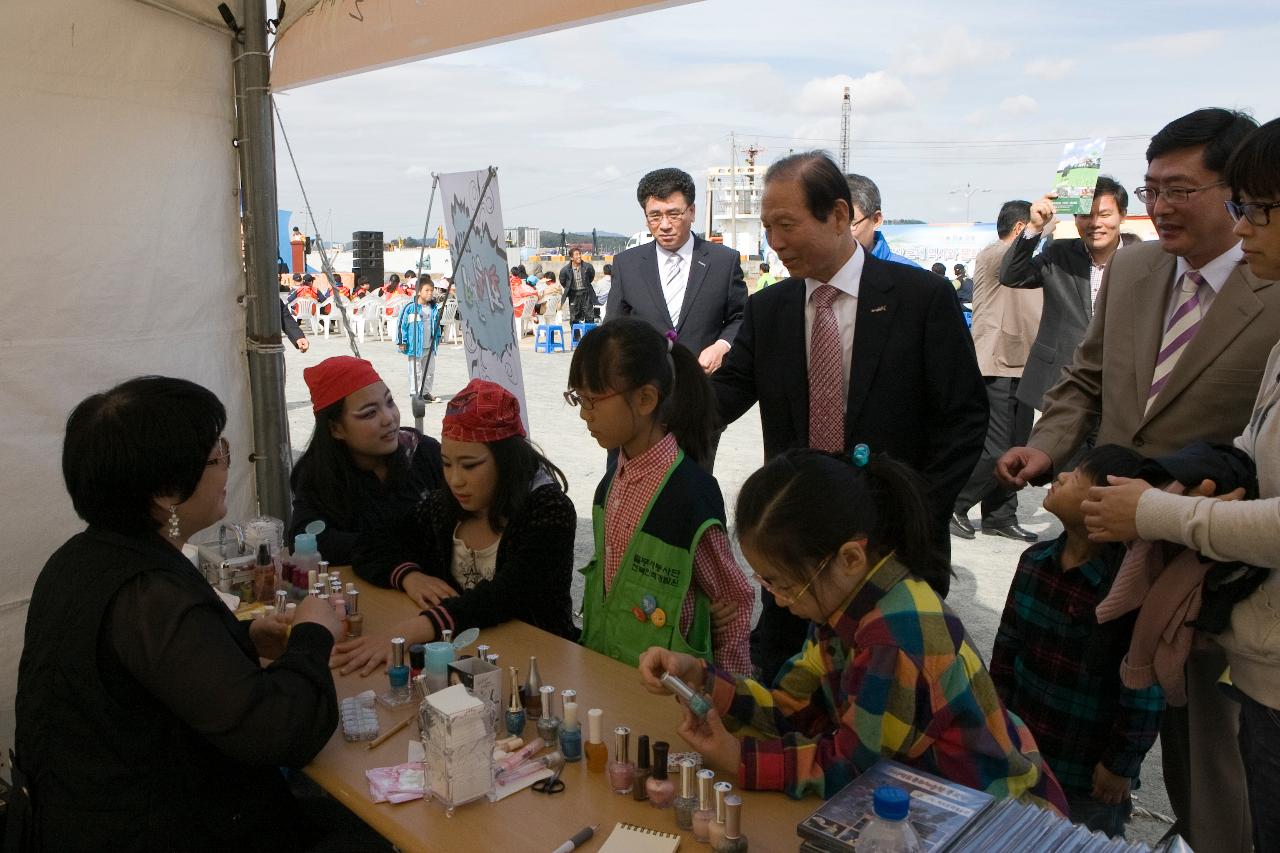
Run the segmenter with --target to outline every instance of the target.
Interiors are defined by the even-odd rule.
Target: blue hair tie
[[[864,443],[860,443],[855,446],[850,455],[850,459],[855,466],[859,468],[865,467],[869,460],[870,452],[868,445]]]

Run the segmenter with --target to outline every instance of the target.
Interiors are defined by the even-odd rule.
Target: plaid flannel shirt
[[[1119,666],[1128,644],[1132,619],[1099,627],[1094,613],[1109,588],[1116,564],[1102,555],[1066,572],[1060,565],[1065,533],[1055,541],[1033,545],[1023,553],[1010,589],[992,653],[991,673],[1002,700],[1027,723],[1063,787],[1074,793],[1090,793],[1095,765],[1102,763],[1110,772],[1132,779],[1136,786],[1142,761],[1157,737],[1165,701],[1159,685],[1137,690],[1124,687],[1119,678]]]
[[[1030,732],[1002,707],[986,669],[959,619],[926,583],[915,578],[892,555],[875,566],[861,586],[822,624],[811,624],[804,648],[781,669],[773,690],[708,666],[706,685],[728,729],[743,736],[739,783],[749,789],[783,790],[795,799],[811,793],[827,798],[884,756],[997,796],[1029,799],[1067,813],[1064,793],[1041,760]]]

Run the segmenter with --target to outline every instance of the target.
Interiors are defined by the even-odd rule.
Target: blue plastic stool
[[[566,352],[563,335],[563,327],[559,325],[540,324],[536,327],[534,352],[550,353],[555,351]]]
[[[576,349],[580,342],[582,337],[596,328],[598,324],[594,323],[587,323],[574,323],[571,327],[571,349]]]

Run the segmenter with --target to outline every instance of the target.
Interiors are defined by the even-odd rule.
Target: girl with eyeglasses
[[[713,394],[704,371],[691,351],[639,319],[625,317],[610,321],[585,335],[573,356],[565,399],[577,407],[591,434],[604,449],[618,452],[617,463],[599,483],[593,503],[594,559],[585,569],[583,645],[635,666],[643,649],[657,645],[710,661],[733,673],[750,673],[749,630],[755,595],[733,555],[726,532],[723,499],[717,481],[700,466],[711,452],[716,420]]]
[[[648,649],[639,660],[643,683],[654,693],[668,693],[659,678],[668,671],[708,694],[714,707],[702,718],[686,708],[678,732],[712,766],[737,776],[747,788],[829,797],[881,758],[890,758],[997,796],[1030,799],[1066,814],[1066,798],[1023,723],[1001,705],[988,671],[958,617],[943,603],[938,591],[951,566],[939,550],[917,476],[905,466],[859,446],[849,458],[801,448],[776,457],[745,481],[737,502],[736,520],[740,544],[760,583],[773,591],[780,605],[811,622],[803,649],[782,667],[772,688],[663,648]]]

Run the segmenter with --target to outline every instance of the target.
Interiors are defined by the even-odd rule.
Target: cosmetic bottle
[[[632,793],[634,778],[634,767],[629,757],[629,743],[630,729],[625,726],[619,726],[614,729],[615,738],[614,759],[608,764],[608,775],[610,788],[615,794],[628,795]]]
[[[282,588],[276,590],[274,597],[274,604],[277,615],[283,615],[288,602],[288,592]]]
[[[320,561],[322,567],[318,570],[317,577],[317,582],[327,591],[329,588],[329,575],[325,566],[324,561]]]
[[[446,628],[441,631],[440,641],[451,644],[453,640],[453,630]]]
[[[253,585],[255,601],[262,603],[269,603],[274,601],[277,583],[275,563],[271,555],[269,546],[265,541],[258,546],[253,574]]]
[[[588,711],[588,741],[584,748],[587,757],[588,769],[592,772],[601,772],[605,770],[608,758],[607,748],[602,741],[602,709],[593,708]]]
[[[725,802],[726,798],[732,790],[732,785],[728,782],[722,781],[714,783],[713,788],[715,815],[709,827],[709,836],[710,842],[713,846],[721,842],[725,835],[727,812]]]
[[[409,684],[409,668],[406,664],[405,659],[406,640],[401,637],[391,639],[392,659],[387,671],[390,685],[389,699],[398,703],[408,702],[411,695]]]
[[[496,653],[490,653],[486,655],[485,659],[491,666],[497,667],[499,660],[499,655]],[[517,693],[518,696],[518,690]]]
[[[637,801],[643,801],[647,799],[646,783],[651,773],[650,758],[650,748],[648,735],[640,735],[637,742],[637,758],[633,791],[633,798]]]
[[[421,675],[425,664],[425,645],[420,643],[416,643],[409,647],[409,657],[410,675],[411,679],[416,678]]]
[[[695,839],[703,843],[708,843],[710,839],[710,825],[715,819],[715,801],[713,788],[714,776],[714,771],[707,769],[697,771],[697,784],[698,804],[692,815],[692,827]]]
[[[306,590],[309,592],[314,590],[318,580],[318,573],[313,566],[309,567],[299,564],[298,568],[300,572],[305,572],[307,577],[306,582]]]
[[[730,795],[725,798],[726,817],[724,835],[713,847],[714,853],[747,853],[748,849],[747,839],[741,830],[741,815],[742,799],[736,795]]]
[[[701,717],[705,716],[711,706],[708,700],[688,686],[684,681],[670,673],[664,673],[661,677],[661,683],[682,699],[694,714]]]
[[[582,757],[582,738],[581,729],[578,719],[578,706],[576,702],[568,701],[564,705],[564,716],[560,731],[559,740],[560,750],[566,762],[579,762]]]
[[[693,825],[693,813],[698,804],[696,793],[696,776],[697,766],[692,760],[686,759],[680,762],[679,792],[674,801],[676,824],[680,829],[691,830]]]
[[[552,703],[556,688],[551,685],[542,685],[540,689],[540,716],[537,721],[537,731],[539,736],[549,744],[556,744],[558,740],[561,720],[554,714]]]
[[[525,723],[525,713],[520,701],[520,690],[518,678],[518,670],[514,667],[510,667],[511,693],[505,719],[506,730],[509,735],[516,736],[522,735]]]
[[[652,749],[653,757],[651,774],[646,783],[647,797],[651,806],[658,808],[668,808],[672,806],[675,798],[675,785],[668,777],[668,764],[669,744],[664,741],[653,742]]]
[[[536,656],[531,656],[526,679],[523,690],[522,699],[527,719],[537,720],[541,713],[540,694],[541,681]]]
[[[341,586],[342,583],[340,570],[328,568],[327,560],[325,563],[326,569],[329,573],[331,583],[337,583]]]
[[[341,599],[335,600],[331,598],[331,602],[334,607],[335,613],[338,618],[340,625],[340,636],[348,636],[349,630],[348,613],[345,601]]]
[[[347,591],[346,598],[348,614],[348,638],[357,638],[362,636],[363,622],[363,617],[359,610],[359,594],[358,590],[352,589]]]
[[[487,660],[487,655],[490,648],[487,644],[478,644],[476,648],[476,656],[478,660],[483,661]]]
[[[307,589],[312,589],[318,580],[317,569],[320,558],[315,535],[301,532],[294,537],[292,560],[298,574],[305,574],[307,581]]]

